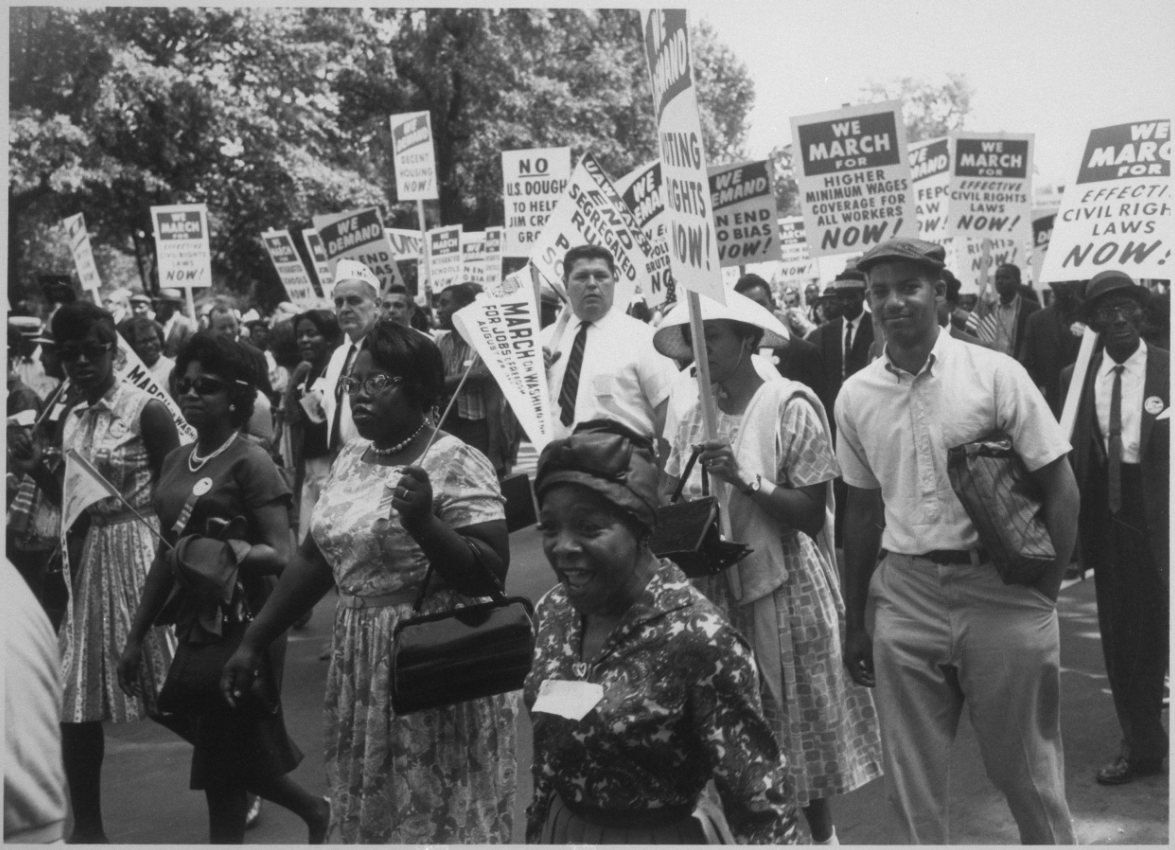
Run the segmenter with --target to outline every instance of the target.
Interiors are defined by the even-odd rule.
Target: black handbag
[[[393,712],[399,716],[521,689],[531,667],[535,646],[534,609],[529,599],[522,597],[506,597],[496,577],[487,569],[494,581],[493,601],[403,620],[395,627],[392,639],[390,667],[391,677],[390,695]],[[431,563],[413,608],[413,615],[419,613],[433,569]],[[481,559],[475,544],[467,540],[479,564]]]
[[[656,515],[656,527],[650,541],[650,549],[654,555],[671,560],[691,579],[718,574],[739,562],[754,550],[743,544],[723,540],[720,531],[720,508],[717,498],[708,494],[708,474],[702,473],[702,498],[685,502],[679,502],[685,484],[700,453],[700,448],[694,450],[683,471],[669,505],[659,508]]]
[[[236,708],[230,707],[224,698],[220,685],[225,665],[241,644],[248,622],[230,623],[224,622],[221,640],[203,643],[180,642],[158,697],[159,710],[168,714],[195,713],[199,714],[232,712],[236,716],[260,718],[275,714],[280,706],[268,653],[263,653],[262,663],[250,689],[236,699]]]
[[[948,449],[948,476],[953,489],[976,528],[982,545],[986,550],[1005,584],[1033,585],[1055,561],[1056,553],[1045,522],[1042,493],[1006,434],[995,434],[987,438]]]

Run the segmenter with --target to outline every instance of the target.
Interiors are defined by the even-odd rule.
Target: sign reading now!
[[[151,206],[151,213],[156,245],[160,284],[163,288],[186,287],[210,287],[212,283],[210,245],[207,214],[207,207],[203,204]]]

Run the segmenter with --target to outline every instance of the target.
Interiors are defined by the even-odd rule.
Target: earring
[[[230,404],[229,409],[230,412],[235,412],[236,408],[235,405]]]

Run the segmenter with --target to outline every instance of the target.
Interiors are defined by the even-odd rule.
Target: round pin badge
[[[1164,409],[1164,405],[1161,399],[1156,396],[1151,396],[1146,399],[1144,403],[1144,410],[1151,415],[1157,415]]]
[[[128,430],[126,424],[119,420],[114,420],[110,427],[110,432],[113,437],[118,438],[125,436]]]
[[[197,496],[201,496],[207,493],[212,488],[212,479],[208,476],[197,481],[193,488],[193,494]]]

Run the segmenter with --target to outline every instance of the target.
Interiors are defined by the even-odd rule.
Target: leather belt
[[[987,552],[981,548],[976,550],[935,550],[914,556],[920,558],[929,560],[939,564],[950,565],[962,565],[983,563],[988,560]]]
[[[402,590],[396,592],[378,595],[358,596],[347,594],[340,592],[338,602],[339,607],[354,609],[361,609],[380,608],[406,604],[413,604],[419,594],[419,590]]]

